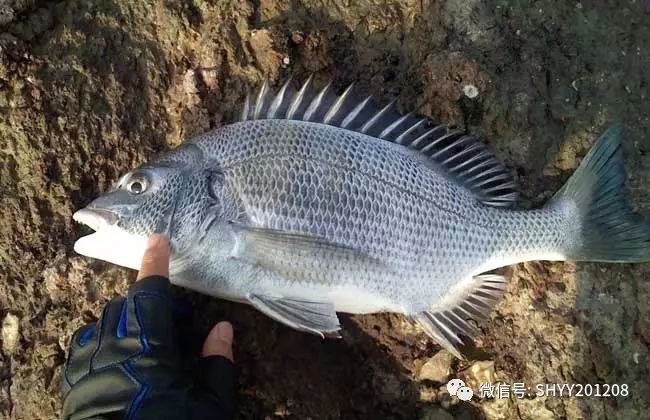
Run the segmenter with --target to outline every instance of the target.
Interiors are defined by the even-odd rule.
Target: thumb
[[[143,256],[140,270],[137,277],[137,280],[156,275],[168,278],[169,276],[169,269],[170,255],[169,242],[165,236],[160,234],[153,234],[148,240],[147,247]]]
[[[201,356],[203,357],[214,356],[222,356],[228,359],[232,362],[234,361],[232,346],[234,334],[232,325],[228,322],[220,322],[215,325],[209,333],[203,345]]]
[[[233,340],[233,328],[229,322],[220,322],[213,327],[203,345],[202,357],[199,361],[199,371],[196,384],[197,395],[191,403],[190,410],[192,414],[191,418],[208,418],[233,419],[236,411],[237,379],[237,372],[233,362],[232,344]]]

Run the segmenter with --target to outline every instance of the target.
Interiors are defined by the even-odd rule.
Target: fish
[[[331,83],[316,89],[312,76],[295,88],[290,79],[275,91],[265,82],[254,97],[246,96],[240,120],[192,138],[123,175],[111,189],[74,214],[73,219],[95,230],[77,240],[73,249],[82,255],[137,269],[149,235],[163,232],[171,241],[170,281],[174,284],[227,300],[245,303],[288,327],[325,337],[340,337],[341,326],[336,312],[359,314],[391,312],[405,315],[441,346],[460,359],[466,340],[475,338],[506,290],[508,280],[494,269],[532,260],[632,263],[650,261],[650,224],[629,206],[625,189],[626,176],[621,144],[622,126],[615,124],[606,129],[565,184],[542,208],[520,209],[518,189],[512,173],[480,139],[452,125],[439,124],[413,113],[400,114],[394,102],[381,106],[370,96],[358,100],[352,86],[336,91]]]

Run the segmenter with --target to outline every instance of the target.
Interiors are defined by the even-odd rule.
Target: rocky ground
[[[122,173],[189,136],[218,126],[234,118],[246,91],[267,78],[276,85],[292,74],[299,80],[314,72],[321,82],[333,77],[339,87],[356,79],[360,90],[384,100],[396,98],[402,110],[415,110],[438,121],[454,122],[486,138],[517,176],[526,207],[540,205],[563,183],[609,121],[623,122],[632,202],[650,214],[650,4],[640,0],[615,1],[395,0],[139,0],[5,0],[0,3],[0,314],[2,325],[0,364],[0,417],[16,419],[54,419],[60,409],[59,374],[71,332],[84,323],[95,320],[103,303],[125,290],[134,273],[74,255],[72,244],[86,229],[72,222],[71,214],[109,186]],[[193,328],[201,334],[216,320],[232,319],[237,331],[236,357],[241,368],[241,418],[334,419],[342,418],[445,419],[645,418],[650,407],[650,265],[527,263],[507,270],[511,280],[507,293],[476,343],[466,348],[467,361],[453,360],[399,315],[341,316],[345,331],[342,341],[326,341],[285,328],[249,308],[179,291],[195,301],[198,315]],[[628,383],[630,396],[615,398],[533,397],[460,401],[448,395],[444,383],[454,375],[472,383]]]

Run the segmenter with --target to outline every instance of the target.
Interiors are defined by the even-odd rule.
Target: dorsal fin
[[[429,120],[411,114],[401,115],[396,110],[393,102],[381,108],[370,96],[362,100],[354,98],[351,85],[340,95],[336,94],[329,83],[319,91],[311,88],[312,76],[296,91],[288,80],[276,93],[264,83],[251,103],[251,96],[247,96],[242,113],[242,121],[258,119],[289,119],[322,123],[354,131],[401,145],[420,152],[453,179],[470,190],[478,200],[487,205],[499,207],[511,207],[516,203],[518,194],[512,175],[487,146],[475,137],[443,124],[435,124]]]

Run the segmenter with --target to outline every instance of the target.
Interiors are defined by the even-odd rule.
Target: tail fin
[[[570,199],[576,206],[579,214],[581,237],[565,254],[569,259],[579,261],[626,262],[639,262],[650,261],[650,224],[639,215],[631,210],[627,200],[625,188],[626,175],[621,147],[621,137],[622,129],[620,125],[613,125],[600,137],[575,172],[567,182],[555,195],[548,204],[552,206]]]

